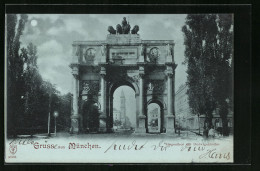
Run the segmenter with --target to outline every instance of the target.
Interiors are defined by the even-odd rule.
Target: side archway
[[[82,131],[87,133],[90,132],[97,132],[99,127],[99,114],[100,116],[99,109],[99,103],[96,101],[92,99],[87,99],[89,100],[84,100],[81,107],[82,117]]]
[[[166,132],[166,130],[164,122],[164,112],[165,106],[163,102],[161,100],[157,99],[150,99],[147,103],[147,111],[148,111],[147,115],[148,131],[149,133],[153,133],[157,132],[158,133],[162,133]],[[158,106],[159,107],[159,111],[157,113],[157,110],[151,111],[149,110],[149,106],[153,105],[154,107],[154,104]],[[150,129],[154,126],[155,128],[158,127],[158,130],[154,129],[156,130]],[[160,116],[155,116],[158,115]]]

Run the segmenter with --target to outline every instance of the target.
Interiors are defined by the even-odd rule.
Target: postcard
[[[233,136],[233,31],[233,14],[95,14],[31,14],[6,14],[5,33],[5,131],[5,163],[12,163],[230,163],[234,163]]]

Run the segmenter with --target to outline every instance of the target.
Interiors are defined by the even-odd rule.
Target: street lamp
[[[55,137],[56,135],[56,119],[58,116],[58,112],[56,111],[54,112],[55,124]]]
[[[51,109],[51,93],[50,92],[48,93],[49,97],[49,105],[48,103],[49,107],[48,105],[49,110],[48,115],[48,136],[51,136],[50,129],[50,123]]]
[[[200,135],[200,115],[198,113],[198,123],[199,133]]]

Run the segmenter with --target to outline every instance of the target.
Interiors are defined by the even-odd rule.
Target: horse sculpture
[[[139,26],[137,25],[136,24],[132,30],[131,29],[131,34],[137,34],[137,33],[139,30]]]
[[[131,31],[131,27],[129,23],[128,21],[127,23],[126,17],[124,17],[121,25],[119,24],[116,25],[116,30],[111,26],[108,27],[108,32],[111,34],[128,34],[130,33],[130,29],[132,34],[137,34],[137,33],[139,30],[139,26],[137,25],[136,24],[132,30]]]
[[[122,34],[123,32],[122,28],[120,24],[118,24],[117,23],[116,30],[118,34]]]
[[[111,26],[108,27],[108,32],[111,34],[116,34],[116,30]]]

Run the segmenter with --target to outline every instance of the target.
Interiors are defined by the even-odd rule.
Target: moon
[[[37,26],[37,20],[33,20],[35,19],[31,20],[31,24],[33,27]]]

